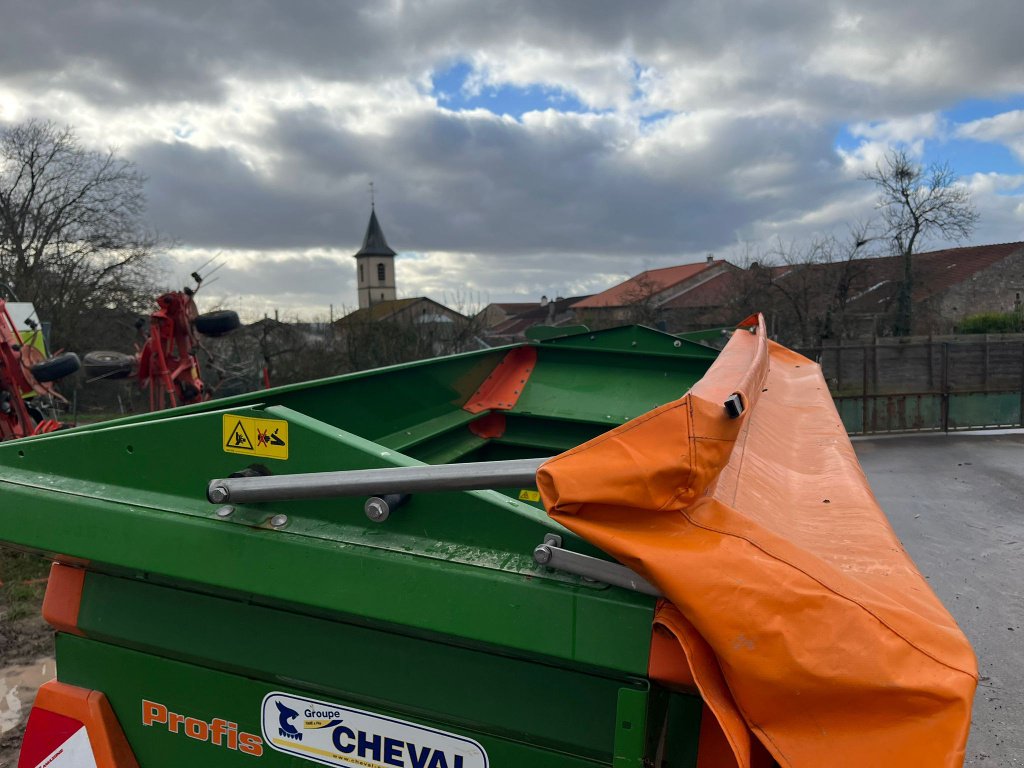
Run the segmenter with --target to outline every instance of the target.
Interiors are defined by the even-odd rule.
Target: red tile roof
[[[954,248],[916,254],[912,259],[914,281],[913,302],[922,302],[968,280],[977,273],[1017,253],[1024,253],[1024,242]],[[848,311],[872,314],[879,312],[880,308],[892,303],[903,275],[902,257],[890,256],[880,258],[856,260],[857,273],[853,281],[854,295],[847,305]]]
[[[919,282],[922,291],[915,290],[915,299],[920,300],[944,291],[953,286],[962,283],[979,271],[985,269],[1019,251],[1024,250],[1024,242],[955,248],[919,254],[913,258],[922,274]]]
[[[551,302],[554,306],[553,311],[550,305],[543,305],[536,303],[505,306],[522,306],[527,308],[523,311],[510,316],[485,331],[486,335],[505,337],[521,336],[527,329],[539,325],[551,325],[552,313],[557,326],[559,320],[564,320],[563,315],[570,306],[576,306],[578,302],[591,297],[584,297],[556,299]]]
[[[601,293],[596,294],[573,305],[573,309],[580,309],[624,306],[651,295],[660,293],[676,285],[692,278],[707,269],[722,264],[720,259],[645,271]]]
[[[740,270],[724,271],[661,305],[667,308],[684,308],[717,307],[727,305],[735,294],[737,278]]]

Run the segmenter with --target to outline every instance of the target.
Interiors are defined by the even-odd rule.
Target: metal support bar
[[[547,534],[544,539],[544,543],[534,548],[533,559],[539,564],[603,583],[628,589],[656,597],[664,596],[658,588],[625,566],[609,562],[575,552],[563,549],[561,537],[555,534]]]
[[[393,493],[405,494],[430,491],[461,491],[536,485],[536,471],[546,459],[523,459],[508,461],[384,468],[269,476],[214,479],[208,484],[207,497],[211,503],[219,504],[341,497]]]

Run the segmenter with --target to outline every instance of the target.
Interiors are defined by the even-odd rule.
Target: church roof
[[[387,243],[382,230],[377,219],[374,209],[371,209],[371,215],[361,249],[354,255],[356,258],[364,256],[395,256],[396,252],[389,247]]]

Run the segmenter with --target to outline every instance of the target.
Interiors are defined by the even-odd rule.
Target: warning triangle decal
[[[229,437],[225,446],[227,448],[232,448],[238,450],[254,450],[253,445],[242,424],[241,420],[239,420]]]

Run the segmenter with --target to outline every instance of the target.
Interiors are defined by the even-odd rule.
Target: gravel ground
[[[1024,765],[1024,434],[977,433],[858,439],[854,445],[877,498],[912,558],[972,643],[979,661],[980,681],[974,705],[972,726],[965,765],[1006,768]]]
[[[39,685],[54,677],[55,671],[53,656],[53,632],[38,614],[13,621],[0,621],[0,658],[4,667],[0,672],[0,768],[15,766],[26,721]]]

